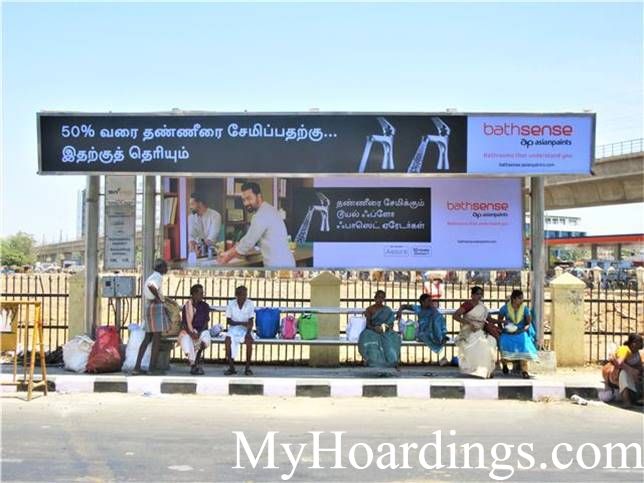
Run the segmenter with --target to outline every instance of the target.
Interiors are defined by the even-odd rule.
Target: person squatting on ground
[[[642,336],[632,332],[622,346],[618,347],[616,351],[612,354],[609,361],[602,369],[602,373],[607,389],[618,389],[620,397],[625,407],[629,407],[637,401],[642,398],[644,369],[640,353],[644,345]]]

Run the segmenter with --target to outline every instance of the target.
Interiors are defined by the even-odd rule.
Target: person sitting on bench
[[[407,304],[401,305],[397,313],[397,318],[400,322],[403,310],[409,310],[414,312],[418,318],[418,331],[416,337],[418,341],[425,343],[430,350],[437,354],[442,351],[448,339],[445,318],[435,306],[434,301],[429,294],[423,293],[419,298],[419,303],[413,305]]]
[[[384,291],[378,290],[375,295],[374,304],[369,307],[365,310],[366,323],[366,327],[359,337],[358,346],[359,351],[365,362],[368,367],[389,368],[397,368],[400,360],[401,344],[401,336],[393,330],[393,325],[395,318],[395,314],[392,309],[384,304],[386,295]]]
[[[183,351],[188,357],[191,369],[189,374],[196,375],[203,375],[204,373],[201,363],[203,351],[211,345],[211,337],[208,327],[210,308],[208,304],[203,300],[204,294],[203,286],[200,284],[195,284],[190,288],[191,299],[182,307],[182,329],[178,336],[179,343]]]
[[[229,375],[236,374],[234,363],[234,359],[237,355],[239,348],[242,343],[246,343],[246,352],[245,375],[249,376],[254,374],[250,368],[250,363],[252,356],[252,351],[253,339],[252,332],[254,320],[255,305],[247,296],[248,292],[246,286],[238,286],[235,291],[235,298],[229,302],[226,311],[226,318],[228,327],[225,342],[226,357],[229,367],[224,374]]]

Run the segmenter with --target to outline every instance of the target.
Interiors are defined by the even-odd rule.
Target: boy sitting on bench
[[[211,343],[211,337],[208,327],[210,308],[208,304],[203,300],[203,286],[200,284],[195,284],[190,288],[191,298],[183,307],[182,312],[182,329],[178,337],[178,341],[183,351],[188,357],[190,365],[190,374],[195,375],[203,375],[204,373],[201,363],[201,359],[204,349],[208,347]]]

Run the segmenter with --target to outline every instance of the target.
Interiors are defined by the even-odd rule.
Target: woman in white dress
[[[254,374],[250,368],[250,363],[252,356],[252,352],[253,338],[252,333],[255,311],[255,306],[253,302],[247,298],[247,288],[244,286],[238,286],[235,291],[235,298],[229,302],[226,311],[226,318],[228,326],[225,342],[226,356],[229,367],[224,374],[229,375],[236,374],[234,360],[238,353],[241,344],[246,343],[246,350],[245,375],[249,376]]]
[[[497,349],[497,344],[495,336],[498,337],[499,330],[494,319],[489,314],[489,310],[481,301],[483,294],[483,288],[476,286],[471,289],[471,299],[463,303],[453,316],[454,320],[461,323],[461,330],[456,340],[458,351],[459,368],[462,374],[483,378],[492,378],[496,363]]]

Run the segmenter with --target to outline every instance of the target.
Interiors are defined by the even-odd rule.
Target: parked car
[[[57,264],[53,263],[45,262],[41,262],[43,263],[37,263],[35,267],[35,271],[39,273],[56,273],[60,272],[60,268]]]

